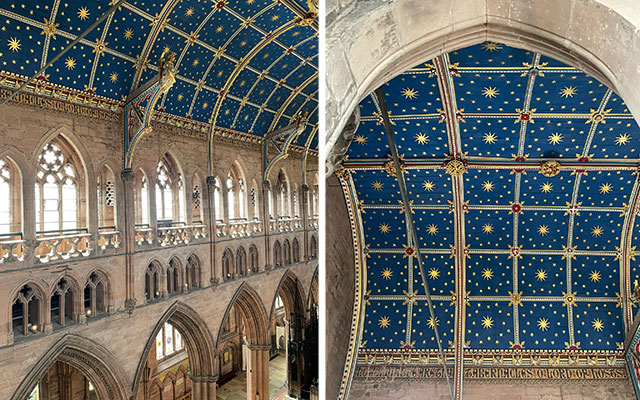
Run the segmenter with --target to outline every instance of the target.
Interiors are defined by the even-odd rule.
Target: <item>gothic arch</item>
[[[89,279],[94,272],[101,278],[101,282],[104,286],[104,292],[107,309],[112,309],[114,306],[114,302],[112,288],[112,284],[111,279],[108,273],[101,267],[97,267],[90,270],[86,275],[82,277],[83,287],[87,284]]]
[[[291,270],[286,270],[281,279],[274,293],[269,318],[270,322],[274,316],[276,300],[279,294],[284,304],[287,316],[289,315],[295,310],[296,296],[296,291],[298,296],[298,311],[303,315],[306,309],[305,304],[305,291],[300,280],[297,277]]]
[[[221,345],[221,340],[224,322],[229,315],[233,306],[235,306],[245,320],[247,333],[247,339],[251,345],[259,345],[266,346],[270,345],[269,329],[269,325],[265,308],[259,295],[254,289],[244,281],[238,288],[227,307],[221,321],[216,340],[217,346]]]
[[[215,347],[215,343],[208,328],[207,324],[197,312],[184,303],[177,301],[165,312],[156,324],[148,338],[139,361],[132,387],[132,393],[138,393],[138,387],[144,372],[146,362],[150,352],[155,347],[155,338],[165,322],[168,322],[178,329],[182,336],[189,357],[190,375],[194,377],[213,376],[217,375],[217,359],[214,352]]]
[[[306,304],[309,310],[314,303],[318,304],[319,300],[319,268],[320,267],[316,266],[310,283],[307,300]]]
[[[11,400],[23,400],[27,398],[34,387],[57,361],[67,363],[80,371],[93,383],[99,398],[105,400],[129,400],[129,394],[126,388],[126,376],[117,359],[107,350],[99,344],[91,340],[73,334],[69,334],[64,336],[45,353],[29,371],[14,393]]]
[[[71,129],[65,126],[61,126],[56,128],[51,129],[45,133],[30,154],[30,163],[34,168],[37,163],[38,156],[46,144],[60,136],[62,137],[77,155],[80,163],[84,170],[82,171],[84,174],[83,178],[85,182],[83,187],[87,194],[92,193],[92,191],[88,190],[88,182],[94,182],[96,177],[94,166],[88,161],[92,159],[88,151],[84,145],[82,139],[75,134]],[[35,167],[33,171],[35,174]]]

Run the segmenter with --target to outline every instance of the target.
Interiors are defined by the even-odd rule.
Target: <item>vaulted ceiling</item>
[[[424,290],[403,211],[397,180],[389,164],[390,150],[382,122],[380,105],[373,94],[360,103],[361,120],[340,173],[348,176],[345,192],[357,206],[353,216],[364,232],[360,246],[366,255],[366,276],[362,280],[364,321],[359,352],[437,350],[433,326],[438,327],[444,349],[460,346],[472,350],[619,351],[622,347],[631,312],[633,282],[640,273],[635,255],[638,228],[635,221],[640,130],[621,98],[595,79],[574,68],[539,54],[491,42],[453,52],[416,66],[382,86],[404,174],[427,277],[435,307],[435,321],[430,318]],[[461,297],[463,335],[455,338],[456,294]]]
[[[237,1],[187,0],[145,1],[127,0],[123,5],[71,50],[46,70],[41,79],[70,88],[123,102],[130,92],[156,76],[160,55],[167,50],[175,53],[176,81],[170,91],[158,101],[158,111],[208,124],[214,119],[217,126],[260,136],[290,123],[294,114],[308,112],[310,116],[307,129],[297,140],[297,144],[304,146],[317,124],[318,90],[318,49],[317,24],[295,23],[310,10],[306,3],[297,1],[245,0]],[[0,70],[30,77],[117,2],[112,0],[83,1],[79,0],[18,0],[3,2],[0,6]],[[216,119],[213,114],[218,95],[224,87],[229,87]],[[317,139],[313,139],[312,147],[317,147]]]

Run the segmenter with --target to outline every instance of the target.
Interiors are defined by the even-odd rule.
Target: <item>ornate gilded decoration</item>
[[[559,174],[561,165],[560,162],[556,161],[546,161],[541,164],[539,173],[540,172],[543,176],[548,177],[553,177]]]

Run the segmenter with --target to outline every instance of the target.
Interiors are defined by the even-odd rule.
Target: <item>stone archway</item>
[[[110,352],[94,341],[75,335],[66,335],[61,339],[41,357],[35,366],[29,371],[16,390],[11,400],[23,400],[27,398],[32,390],[40,381],[51,367],[58,362],[62,362],[71,366],[80,371],[94,386],[99,399],[112,400],[129,400],[129,393],[125,385],[126,381],[125,374],[117,360]]]
[[[163,315],[154,327],[142,353],[135,375],[132,388],[133,396],[137,396],[140,383],[142,379],[147,359],[155,344],[156,335],[167,321],[181,333],[188,355],[191,384],[191,399],[196,400],[216,400],[217,360],[214,353],[215,344],[205,321],[199,316],[197,312],[182,302],[175,302]]]
[[[256,400],[269,398],[269,354],[270,344],[268,316],[259,294],[244,281],[237,290],[228,305],[218,332],[216,343],[220,345],[222,341],[224,323],[234,307],[238,311],[244,321],[248,351],[247,358],[247,366],[246,389],[247,399]]]

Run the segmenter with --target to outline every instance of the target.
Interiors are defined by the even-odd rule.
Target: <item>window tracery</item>
[[[21,215],[20,177],[17,166],[8,158],[0,159],[0,235],[12,233],[21,233],[21,223],[20,219]]]
[[[156,360],[161,360],[183,350],[184,346],[181,333],[169,322],[165,322],[165,323],[156,336]]]

